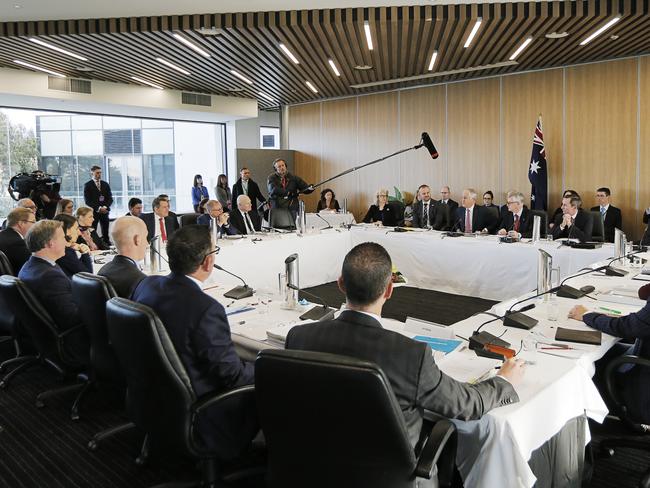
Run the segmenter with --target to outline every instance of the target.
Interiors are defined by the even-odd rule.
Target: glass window
[[[174,133],[173,129],[150,129],[142,131],[142,149],[143,154],[174,154]]]
[[[123,117],[103,116],[103,129],[141,129],[141,120],[136,118],[127,117]]]
[[[142,119],[142,128],[173,128],[173,122],[168,120],[146,119]]]
[[[72,155],[71,139],[71,135],[70,131],[59,131],[55,132],[41,132],[40,138],[41,156],[68,156]]]
[[[142,152],[141,141],[141,130],[104,130],[104,153],[109,154],[139,154]]]
[[[79,130],[102,129],[102,116],[80,115],[72,115],[71,118],[72,130]]]
[[[38,122],[36,122],[40,124],[40,131],[57,130],[70,130],[70,115],[59,115],[55,116],[51,115],[46,116],[41,116],[37,117]]]
[[[85,130],[83,131],[72,131],[72,146],[73,154],[77,156],[95,155],[103,153],[102,134],[102,130]]]
[[[260,148],[265,149],[280,149],[280,143],[279,139],[280,135],[280,130],[276,127],[265,127],[261,126],[260,129]]]
[[[170,195],[175,192],[175,174],[174,155],[169,154],[165,155],[144,155],[144,178],[145,186],[144,191],[154,196],[163,193]]]

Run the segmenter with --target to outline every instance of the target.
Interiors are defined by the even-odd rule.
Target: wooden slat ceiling
[[[650,27],[649,0],[587,1],[561,1],[341,9],[73,20],[12,22],[0,23],[0,66],[21,68],[12,61],[17,59],[74,77],[133,84],[134,75],[167,88],[202,93],[256,98],[262,108],[406,87],[639,55],[650,52]],[[458,73],[459,70],[506,62],[523,40],[530,35],[534,41],[518,56],[516,64]],[[35,37],[88,58],[80,61],[31,42],[29,37]],[[580,41],[617,15],[622,19],[586,46],[579,46]],[[203,57],[174,38],[173,33],[181,34],[211,54],[210,58]],[[462,47],[478,17],[483,22],[470,48]],[[392,83],[388,80],[450,71],[448,75]],[[159,56],[189,71],[191,75],[185,75],[157,62]],[[363,22],[368,20],[374,45],[372,52],[367,47]],[[297,66],[278,48],[282,42],[299,58]],[[233,68],[254,82],[250,85],[230,74]],[[433,72],[427,69],[434,49],[439,53]],[[545,34],[567,31],[568,37],[550,40]],[[336,77],[327,62],[333,59],[342,76]],[[200,30],[218,28],[219,35],[203,35]],[[365,71],[354,70],[357,65],[370,65],[372,69]],[[305,84],[309,80],[319,91],[315,95]],[[354,88],[353,86],[388,81],[371,87]],[[260,91],[274,98],[273,103],[260,96]]]

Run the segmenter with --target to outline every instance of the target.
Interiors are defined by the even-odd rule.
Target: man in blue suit
[[[604,372],[608,364],[615,358],[625,354],[638,356],[643,358],[650,359],[650,299],[639,312],[620,317],[614,317],[603,314],[591,312],[585,307],[581,305],[577,305],[570,310],[568,316],[573,319],[582,321],[588,326],[614,336],[622,338],[624,342],[615,344],[601,359],[596,362],[596,373],[594,377],[594,381],[601,392],[605,392],[604,381]],[[648,392],[648,385],[650,381],[650,372],[647,368],[631,365],[623,365],[617,373],[618,377],[615,384],[628,408],[628,413],[637,421],[644,424],[650,424],[650,396]],[[608,395],[602,395],[609,401]]]
[[[230,223],[229,214],[224,212],[222,204],[216,200],[209,200],[205,205],[206,212],[197,218],[197,224],[210,227],[216,225],[217,225],[220,236],[227,235],[234,235],[238,234],[238,229]]]
[[[216,250],[208,228],[201,225],[187,225],[171,235],[167,245],[167,252],[171,273],[167,276],[151,276],[144,279],[136,288],[132,296],[133,300],[151,307],[161,320],[186,370],[195,392],[199,397],[208,393],[225,391],[254,382],[254,365],[240,359],[235,350],[224,308],[220,303],[202,291],[202,284],[210,276],[214,263]],[[226,415],[208,411],[200,421],[199,430],[205,443],[212,447],[218,445],[223,459],[232,459],[239,455],[248,447],[258,428],[254,405],[244,404]]]
[[[26,236],[27,247],[32,254],[28,261],[23,265],[18,276],[33,293],[50,315],[58,327],[62,331],[70,329],[82,323],[78,308],[72,297],[71,282],[60,267],[56,264],[56,260],[65,255],[66,242],[61,221],[43,220],[34,224]],[[88,362],[90,343],[85,329],[81,329],[66,337],[65,344],[68,353],[83,364]]]

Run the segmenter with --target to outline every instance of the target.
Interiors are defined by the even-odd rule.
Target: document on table
[[[439,365],[441,370],[449,376],[459,381],[473,383],[479,382],[490,377],[498,371],[494,368],[503,364],[500,360],[476,356],[473,352],[465,354],[454,354],[449,356]]]

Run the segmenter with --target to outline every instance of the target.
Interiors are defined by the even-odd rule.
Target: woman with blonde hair
[[[363,220],[364,223],[373,223],[379,226],[397,226],[397,217],[395,211],[388,203],[388,190],[384,189],[380,189],[376,195],[376,203],[370,206],[366,215]]]
[[[79,236],[77,242],[79,244],[86,244],[91,251],[110,249],[98,235],[96,231],[92,226],[94,220],[93,211],[90,207],[82,206],[76,210],[75,214],[79,227]]]

